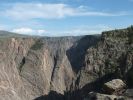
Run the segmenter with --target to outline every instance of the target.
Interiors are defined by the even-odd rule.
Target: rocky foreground
[[[0,32],[0,100],[133,100],[133,38],[133,27],[128,27],[130,28],[104,32],[100,35],[93,35],[74,37],[37,37],[18,35],[13,35],[15,34],[3,31]]]

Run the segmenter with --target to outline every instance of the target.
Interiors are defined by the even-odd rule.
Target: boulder
[[[133,89],[127,89],[124,94],[124,96],[133,97]]]
[[[103,89],[105,93],[110,94],[114,94],[118,92],[123,90],[126,86],[126,85],[122,80],[118,79],[114,79],[104,84]]]
[[[132,100],[132,99],[127,97],[121,96],[111,95],[103,94],[92,92],[90,92],[87,97],[86,97],[82,100]]]

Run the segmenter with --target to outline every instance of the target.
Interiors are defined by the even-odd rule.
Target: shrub
[[[43,41],[41,40],[37,40],[35,44],[31,47],[32,50],[36,50],[41,49],[43,45]]]

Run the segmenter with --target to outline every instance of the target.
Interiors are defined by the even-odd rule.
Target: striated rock
[[[105,92],[106,93],[113,94],[120,91],[126,87],[126,85],[122,80],[118,79],[113,79],[113,80],[105,83],[103,87]]]
[[[6,34],[2,34],[2,36],[0,39],[0,67],[0,97],[4,100],[32,100],[40,96],[44,95],[48,95],[53,91],[57,92],[57,94],[64,95],[68,90],[69,92],[72,88],[72,83],[74,83],[74,79],[76,79],[76,74],[81,66],[82,65],[82,61],[87,48],[98,41],[98,37],[96,36],[66,37],[52,38],[46,37],[42,38],[38,37],[31,37],[11,35],[9,36]],[[78,61],[78,64],[76,64],[76,61]],[[9,33],[7,34],[11,34],[13,33]]]
[[[133,88],[133,73],[132,75],[133,67],[133,27],[129,27],[131,28],[110,31],[101,33],[103,35],[93,35],[74,37],[51,37],[53,38],[45,37],[36,37],[20,35],[15,34],[3,31],[0,32],[0,99],[5,100],[52,100],[50,99],[57,100],[59,99],[64,100],[74,100],[72,99],[81,100],[91,91],[95,91],[99,93],[102,92],[102,87],[105,82],[108,82],[113,79],[123,79],[126,83],[129,88]],[[120,88],[122,81],[119,86],[117,83],[118,88],[111,85],[111,88],[116,89],[116,90]],[[100,93],[96,95],[101,95]]]

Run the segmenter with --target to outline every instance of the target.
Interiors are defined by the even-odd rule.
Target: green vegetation
[[[36,50],[41,49],[43,45],[43,41],[40,39],[38,40],[37,40],[33,46],[31,48],[32,50]]]
[[[23,65],[24,67],[25,61],[25,56],[22,60],[21,64],[20,62],[19,70],[21,73],[22,69]]]
[[[127,28],[128,30],[128,38],[129,44],[132,44],[133,42],[133,24],[131,27]]]
[[[127,50],[127,51],[131,53],[133,53],[133,48],[132,47]]]
[[[116,69],[118,65],[117,64],[117,63],[108,59],[105,61],[105,73],[113,73]]]

